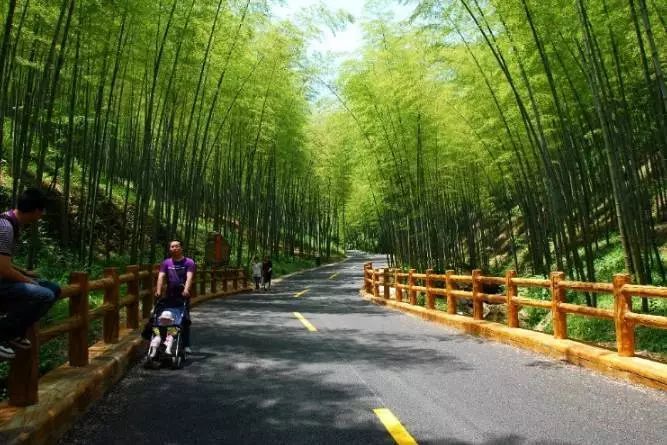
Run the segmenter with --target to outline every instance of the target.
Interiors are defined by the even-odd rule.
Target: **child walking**
[[[265,255],[262,265],[263,290],[270,290],[271,286],[272,270],[272,263],[269,257]]]
[[[255,290],[259,290],[262,278],[262,262],[258,260],[257,256],[256,255],[253,259],[252,266],[253,278],[255,285]]]

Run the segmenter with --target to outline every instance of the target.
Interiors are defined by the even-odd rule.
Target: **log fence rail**
[[[39,346],[61,335],[68,334],[68,364],[74,367],[86,367],[89,363],[89,348],[88,343],[91,321],[102,319],[102,341],[107,344],[118,343],[121,324],[121,311],[125,310],[125,329],[137,329],[150,316],[154,302],[154,287],[159,265],[126,266],[125,273],[119,274],[117,268],[105,268],[102,278],[90,280],[88,274],[83,272],[71,272],[69,284],[63,287],[59,299],[69,301],[69,314],[67,318],[42,329],[35,325],[28,330],[28,338],[34,346],[28,351],[16,351],[16,358],[11,362],[8,380],[9,404],[15,406],[28,406],[38,403],[39,362]],[[212,268],[197,271],[193,285],[194,294],[191,298],[192,305],[223,295],[248,290],[248,275],[244,269]],[[103,291],[103,302],[97,307],[90,309],[89,304],[90,292]],[[121,296],[121,286],[126,286],[126,293]],[[228,290],[231,281],[232,290]],[[218,291],[218,284],[223,288]]]
[[[515,271],[508,271],[504,277],[482,276],[481,270],[473,270],[471,275],[459,275],[450,270],[443,274],[433,274],[432,269],[420,274],[411,268],[407,273],[396,269],[373,269],[372,263],[365,263],[364,268],[364,291],[379,299],[381,285],[383,299],[390,299],[392,287],[396,302],[404,302],[406,294],[408,304],[417,305],[417,292],[425,293],[425,308],[436,309],[435,300],[438,296],[446,299],[447,314],[456,314],[457,300],[463,299],[472,301],[473,307],[472,319],[483,320],[483,303],[504,304],[507,309],[507,325],[512,328],[519,328],[519,309],[523,306],[545,309],[551,311],[555,339],[567,339],[567,315],[572,314],[614,321],[617,351],[620,356],[631,357],[635,355],[635,326],[642,326],[667,330],[667,317],[632,312],[632,297],[667,298],[667,288],[663,287],[630,284],[630,276],[626,274],[615,274],[612,283],[581,282],[565,280],[564,272],[552,272],[549,279],[518,278]],[[614,300],[613,309],[597,308],[568,303],[566,299],[566,291],[612,294]],[[540,288],[549,290],[551,300],[538,300],[519,296],[518,288]],[[483,292],[484,284],[504,286],[504,294],[488,294]],[[437,287],[436,283],[442,283],[445,287]],[[458,289],[462,285],[471,290]]]

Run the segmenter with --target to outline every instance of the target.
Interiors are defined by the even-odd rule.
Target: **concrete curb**
[[[452,327],[473,335],[488,338],[503,343],[529,350],[557,359],[595,370],[605,375],[667,391],[667,364],[660,363],[637,357],[621,357],[616,352],[569,340],[558,340],[547,334],[509,327],[497,323],[472,319],[465,316],[448,314],[444,312],[382,298],[377,298],[361,289],[360,293],[363,298],[375,304],[421,317],[425,320]]]
[[[145,347],[140,328],[135,330],[121,330],[118,343],[112,344],[97,343],[89,348],[90,362],[87,367],[72,367],[67,364],[48,372],[39,381],[38,403],[27,407],[12,407],[6,401],[0,404],[0,445],[38,445],[55,443],[88,408],[127,373],[138,357],[138,352]],[[192,303],[193,307],[213,299],[227,298],[250,292],[250,288],[224,293],[220,293],[195,299]]]
[[[133,358],[143,343],[138,330],[124,330],[118,343],[114,344],[97,343],[90,348],[90,364],[84,367],[73,367],[65,365],[53,370],[39,380],[39,403],[26,407],[14,407],[5,402],[0,405],[0,443],[11,445],[17,444],[41,444],[55,442],[94,401],[102,397],[105,392],[124,375],[133,362]]]

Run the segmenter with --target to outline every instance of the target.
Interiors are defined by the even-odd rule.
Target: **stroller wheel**
[[[182,366],[182,361],[183,357],[179,354],[172,357],[171,369],[180,369]]]

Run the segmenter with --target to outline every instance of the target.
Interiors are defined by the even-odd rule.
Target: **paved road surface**
[[[667,444],[667,394],[612,380],[589,371],[506,346],[457,333],[428,322],[367,303],[359,298],[362,264],[368,258],[352,257],[347,262],[290,277],[270,291],[207,303],[194,311],[193,342],[196,351],[186,369],[149,371],[137,366],[102,400],[95,405],[59,443],[63,444],[390,444],[395,443],[373,410],[387,407],[419,444],[607,444]],[[311,333],[293,313],[298,312],[318,330]]]

